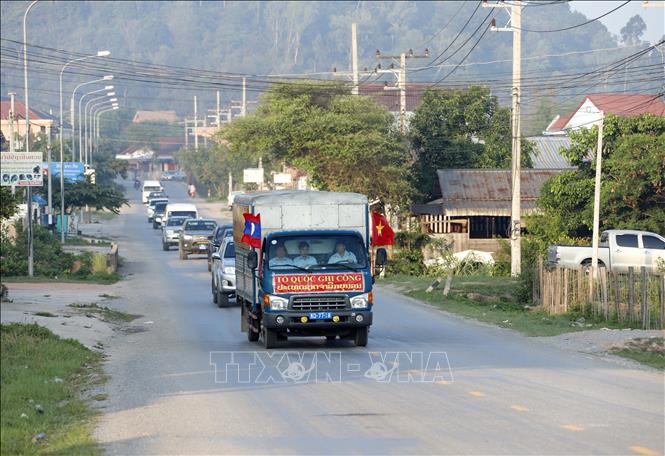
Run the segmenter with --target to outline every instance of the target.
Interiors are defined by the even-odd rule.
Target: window
[[[617,245],[623,247],[627,247],[638,248],[638,236],[635,234],[624,234],[622,235],[616,235],[616,241]]]
[[[661,250],[665,250],[665,242],[654,236],[647,235],[643,235],[643,240],[644,248],[657,249]]]
[[[314,235],[291,236],[272,239],[268,248],[269,267],[273,270],[290,270],[320,268],[333,269],[357,269],[364,268],[367,263],[366,252],[362,239],[358,236],[346,235],[319,234]]]
[[[185,230],[192,231],[211,231],[215,229],[216,225],[215,221],[199,220],[189,220],[184,227]]]
[[[228,243],[224,252],[224,258],[235,258],[235,252],[234,243]]]

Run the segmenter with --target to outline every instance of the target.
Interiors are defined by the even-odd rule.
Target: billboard
[[[24,187],[43,186],[43,152],[2,152],[0,155],[0,184],[3,186],[15,186]]]
[[[273,177],[273,181],[275,184],[288,185],[292,183],[292,178],[291,174],[285,173],[275,173]]]
[[[263,184],[263,168],[247,168],[243,170],[243,183],[250,183]]]
[[[69,182],[76,182],[85,181],[85,165],[81,162],[64,162],[64,179]],[[53,169],[52,177],[55,178],[60,176],[61,169],[60,162],[52,161],[51,165]],[[48,163],[44,161],[43,166],[44,169],[48,170]]]

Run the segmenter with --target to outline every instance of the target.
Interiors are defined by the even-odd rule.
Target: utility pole
[[[188,128],[188,121],[186,117],[184,118],[185,136],[185,147],[187,148],[189,144],[189,140],[188,139],[189,135]]]
[[[194,135],[195,151],[198,152],[198,131],[197,126],[198,122],[197,111],[197,96],[194,96],[194,130],[193,128]]]
[[[242,95],[241,116],[245,117],[247,112],[247,108],[246,89],[246,77],[242,77]]]
[[[15,151],[15,145],[14,122],[14,99],[15,93],[11,92],[9,93],[10,99],[10,104],[9,119],[8,117],[9,123],[10,149],[10,153]],[[15,186],[12,186],[13,191],[14,190]]]
[[[220,95],[220,91],[216,91],[216,124],[218,129],[221,128],[220,109],[221,108],[220,104],[221,100]]]
[[[426,48],[424,54],[420,55],[416,55],[411,48],[407,53],[402,53],[398,56],[392,55],[382,55],[378,49],[376,52],[376,58],[380,60],[385,59],[395,60],[399,59],[399,68],[395,68],[394,61],[388,69],[382,69],[380,63],[375,71],[378,73],[389,73],[395,75],[397,79],[397,87],[385,87],[384,90],[400,90],[400,105],[399,109],[400,127],[401,134],[406,134],[406,59],[411,58],[429,58],[429,50]]]
[[[49,129],[49,133],[47,136],[47,150],[48,172],[48,180],[47,184],[48,198],[48,222],[49,228],[52,224],[53,217],[52,212],[53,211],[52,206],[52,164],[51,155],[52,151],[51,144],[51,132]]]
[[[353,80],[352,95],[359,95],[359,84],[358,61],[357,36],[357,25],[354,21],[352,24],[352,74]]]
[[[509,5],[502,2],[493,4],[482,3],[483,7],[498,8],[504,8],[508,10],[510,19],[506,27],[496,27],[496,20],[492,20],[491,31],[507,31],[513,33],[513,59],[511,124],[512,128],[512,164],[511,168],[512,194],[511,227],[511,276],[518,276],[521,272],[521,149],[521,133],[520,110],[521,86],[521,24],[522,4],[521,0],[515,0]]]
[[[600,114],[601,118],[598,127],[598,132],[596,158],[596,162],[594,196],[593,223],[592,244],[592,272],[590,276],[590,299],[593,299],[594,282],[598,275],[599,233],[599,221],[601,186],[602,162],[603,132],[604,114],[601,110]]]

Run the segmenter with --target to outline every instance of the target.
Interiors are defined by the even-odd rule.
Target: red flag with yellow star
[[[394,245],[394,238],[395,234],[389,225],[386,219],[383,215],[376,212],[371,212],[372,222],[372,244],[375,246],[390,245]]]

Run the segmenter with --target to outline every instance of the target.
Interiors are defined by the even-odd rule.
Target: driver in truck
[[[275,249],[275,256],[269,262],[269,267],[272,268],[278,267],[276,268],[287,267],[292,268],[294,263],[292,259],[287,256],[286,250],[283,244],[278,244]]]
[[[300,255],[294,258],[293,262],[295,266],[302,268],[307,268],[310,266],[317,265],[318,263],[315,257],[309,255],[310,248],[309,243],[302,241],[298,245]]]
[[[354,253],[347,250],[346,245],[343,241],[338,241],[335,248],[336,252],[332,255],[328,261],[329,264],[342,263],[357,263],[357,259]]]

